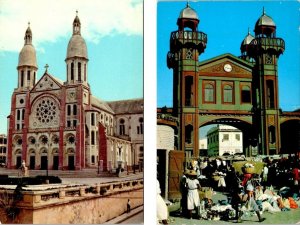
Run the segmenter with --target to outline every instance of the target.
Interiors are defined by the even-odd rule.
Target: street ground
[[[296,209],[292,209],[289,211],[285,211],[277,212],[272,214],[268,212],[264,212],[262,215],[263,218],[266,218],[266,220],[262,222],[258,222],[258,219],[256,215],[250,216],[244,218],[242,223],[245,224],[300,224],[300,208]],[[181,217],[180,213],[179,212],[179,207],[180,207],[179,203],[175,203],[175,204],[169,206],[170,218],[169,216],[170,222],[170,224],[178,225],[211,224],[232,224],[237,223],[233,220],[229,221],[214,220],[210,220],[200,219],[202,220],[194,219],[189,219]],[[218,200],[226,199],[227,197],[221,193],[217,192],[216,193],[213,197],[213,203],[218,202]]]

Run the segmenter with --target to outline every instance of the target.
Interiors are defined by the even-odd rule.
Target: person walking
[[[264,178],[262,180],[264,185],[266,186],[267,185],[268,173],[269,170],[267,165],[264,165],[263,169],[263,173],[262,176],[263,174],[262,178]]]
[[[187,186],[188,190],[187,199],[187,208],[189,212],[189,218],[192,219],[192,212],[195,208],[196,206],[196,213],[197,219],[200,219],[200,200],[198,191],[200,188],[201,187],[199,182],[197,178],[197,174],[196,171],[192,170],[188,173],[187,174]]]
[[[167,206],[165,202],[161,196],[161,191],[159,182],[157,179],[157,189],[156,187],[157,192],[156,205],[157,214],[157,218],[158,222],[160,222],[164,224],[168,224],[168,210]]]
[[[182,176],[180,180],[180,184],[181,200],[180,202],[181,206],[181,214],[183,217],[187,217],[187,197],[188,191],[187,184],[187,180],[186,171]]]
[[[250,209],[254,210],[259,220],[259,222],[263,222],[265,219],[266,218],[262,218],[260,214],[259,208],[255,200],[254,189],[255,191],[255,183],[253,179],[253,177],[252,177],[247,181],[246,188],[247,193],[248,197],[247,199],[248,201],[248,205]]]

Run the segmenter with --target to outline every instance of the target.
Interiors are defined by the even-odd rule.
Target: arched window
[[[119,135],[125,135],[125,120],[124,119],[120,119],[119,124]]]
[[[274,144],[276,142],[276,138],[275,127],[274,126],[270,126],[269,129],[269,143]]]
[[[77,105],[73,105],[73,115],[77,115]]]
[[[274,84],[273,80],[268,80],[266,81],[267,87],[267,102],[268,108],[273,109],[274,109],[275,105],[274,99],[275,101],[274,92]]]
[[[137,125],[137,134],[143,134],[143,118],[139,118],[139,123],[140,123],[138,127]]]
[[[193,143],[192,142],[193,131],[193,127],[192,125],[188,125],[186,126],[185,127],[185,142],[189,144]]]
[[[71,81],[75,80],[74,79],[74,64],[72,61],[71,66]]]
[[[21,87],[25,86],[24,85],[24,71],[22,69],[21,74]]]
[[[81,64],[82,63],[78,62],[78,81],[81,81]]]
[[[17,110],[17,120],[20,120],[20,110]]]
[[[211,84],[205,84],[204,91],[204,101],[207,102],[214,102],[214,86]]]
[[[226,103],[232,103],[233,101],[233,89],[231,85],[224,85],[223,92],[223,102]]]
[[[25,114],[25,109],[22,109],[22,120],[24,120]]]
[[[186,77],[185,78],[185,105],[188,106],[192,106],[193,102],[192,99],[193,101],[193,93],[192,89],[193,85],[193,78],[192,76],[188,76]]]
[[[95,124],[95,114],[93,113],[91,113],[91,125],[94,126]]]
[[[86,64],[84,64],[84,81],[87,81],[86,74]]]
[[[67,115],[70,116],[71,114],[71,105],[68,105],[67,108]]]
[[[95,132],[93,131],[91,131],[91,145],[95,145]]]
[[[241,96],[241,103],[251,103],[251,94],[250,87],[245,85],[243,87],[242,85]]]

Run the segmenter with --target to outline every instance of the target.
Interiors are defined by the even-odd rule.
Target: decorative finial
[[[248,35],[250,35],[250,28],[248,26]]]
[[[45,73],[49,72],[48,71],[49,65],[47,63],[45,66]]]
[[[28,22],[28,27],[30,27],[30,22]]]
[[[187,0],[187,7],[190,7],[189,0]]]
[[[76,10],[76,16],[78,16],[78,10]]]
[[[265,9],[263,6],[263,15],[265,15],[266,14]]]

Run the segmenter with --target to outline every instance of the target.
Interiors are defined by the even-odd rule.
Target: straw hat
[[[191,176],[197,176],[197,174],[195,170],[186,170],[185,173],[186,175]]]

